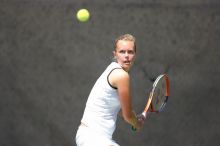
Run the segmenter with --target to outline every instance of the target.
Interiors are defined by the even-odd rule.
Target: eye
[[[134,50],[130,50],[129,49],[128,54],[134,54],[135,53]]]
[[[125,50],[121,50],[118,52],[124,54],[125,52]]]

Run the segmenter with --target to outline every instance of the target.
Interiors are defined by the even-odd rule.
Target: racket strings
[[[164,76],[159,76],[159,77],[156,81],[158,82],[154,83],[154,92],[152,104],[152,110],[155,112],[159,112],[163,110],[165,106],[168,99],[167,92],[168,88],[167,90],[168,86],[167,88],[167,77],[163,75]]]

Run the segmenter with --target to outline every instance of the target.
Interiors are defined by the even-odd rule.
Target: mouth
[[[124,64],[129,65],[132,63],[129,61],[124,61]]]

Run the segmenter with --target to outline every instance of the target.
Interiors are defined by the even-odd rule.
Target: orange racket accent
[[[150,96],[144,110],[143,113],[142,113],[145,118],[146,118],[147,113],[152,101],[152,96],[153,98],[152,93],[150,93]]]
[[[167,75],[164,75],[166,82],[166,88],[167,86],[166,91],[166,96],[170,96],[170,86],[169,79]]]

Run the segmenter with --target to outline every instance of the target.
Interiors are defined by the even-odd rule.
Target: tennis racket
[[[168,100],[168,98],[170,95],[170,90],[169,79],[167,74],[162,74],[157,77],[153,84],[153,87],[148,98],[148,100],[144,110],[141,115],[142,117],[140,118],[146,119],[147,116],[149,112],[157,113],[162,112]],[[136,130],[133,126],[132,129],[132,130]]]

